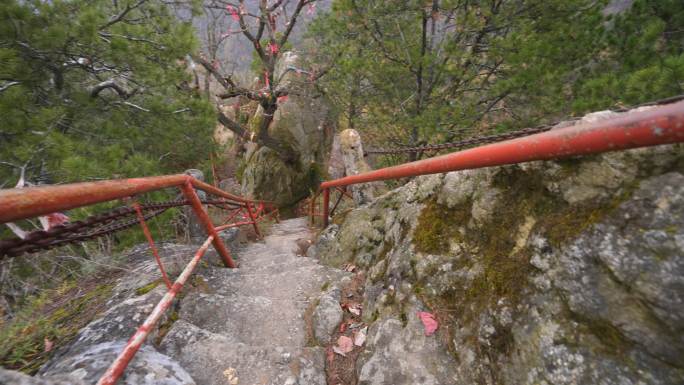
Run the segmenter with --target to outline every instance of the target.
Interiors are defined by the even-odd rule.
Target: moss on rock
[[[470,216],[470,202],[451,208],[431,200],[426,205],[421,212],[413,235],[413,242],[417,251],[432,254],[444,254],[448,252],[450,243],[453,239],[457,238],[459,234],[459,227],[466,225]]]

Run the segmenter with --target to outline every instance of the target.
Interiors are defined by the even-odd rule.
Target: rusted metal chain
[[[432,144],[409,147],[387,148],[372,149],[366,150],[364,155],[373,154],[395,154],[436,151],[448,149],[460,149],[471,146],[497,142],[540,133],[549,130],[561,122],[557,122],[552,124],[518,130],[499,134],[476,137],[459,141],[436,144]],[[629,107],[622,107],[611,111],[615,112],[624,112],[641,107],[662,105],[676,102],[684,99],[684,94],[672,97]],[[575,121],[579,118],[565,120],[568,121]]]
[[[89,240],[111,234],[132,227],[138,223],[138,219],[134,218],[123,221],[120,219],[136,215],[135,209],[131,207],[120,207],[107,212],[91,216],[83,220],[56,226],[46,231],[40,230],[29,233],[24,239],[14,238],[0,241],[0,257],[14,257],[26,253],[33,253],[38,251],[51,249],[58,246]],[[145,212],[144,219],[149,219],[159,215],[170,208],[189,205],[187,200],[173,200],[160,202],[140,204],[140,209]],[[242,206],[235,203],[223,200],[203,200],[202,203],[227,210]]]
[[[74,233],[65,233],[55,236],[25,239],[9,244],[9,242],[16,241],[15,239],[0,242],[0,257],[15,257],[25,253],[33,253],[42,250],[47,250],[64,245],[93,239],[114,233],[129,228],[138,224],[138,218],[134,217],[130,219],[105,224],[101,223],[95,226],[85,228],[81,231]],[[147,220],[152,218],[166,211],[169,208],[162,208],[147,213],[143,216]]]
[[[530,135],[550,130],[554,126],[541,126],[539,127],[529,128],[521,130],[508,132],[500,134],[477,137],[455,142],[450,142],[439,144],[432,144],[420,146],[396,148],[390,149],[368,149],[364,154],[394,154],[437,151],[447,149],[459,149],[469,146],[502,141]]]

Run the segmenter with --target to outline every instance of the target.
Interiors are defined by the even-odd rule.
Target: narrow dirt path
[[[198,271],[197,278],[207,283],[200,285],[205,289],[190,291],[181,301],[177,319],[161,343],[160,350],[178,361],[190,374],[198,384],[263,385],[325,384],[325,350],[311,343],[304,315],[318,299],[323,289],[344,276],[343,271],[322,266],[315,260],[297,255],[296,240],[310,236],[305,218],[285,220],[273,226],[271,233],[262,240],[248,245],[235,256],[240,265],[240,269],[228,269],[208,266]]]

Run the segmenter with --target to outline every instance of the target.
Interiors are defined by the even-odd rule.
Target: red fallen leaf
[[[51,341],[46,337],[44,339],[44,352],[49,352],[52,350],[54,343]]]
[[[339,331],[340,333],[344,333],[345,332],[347,328],[347,324],[345,323],[341,323],[339,327]]]
[[[344,336],[340,336],[337,341],[337,345],[333,347],[333,351],[341,355],[346,356],[346,352],[347,353],[351,352],[354,348],[354,345],[352,339],[348,337]]]
[[[56,213],[51,213],[44,216],[39,217],[39,220],[44,230],[49,230],[56,226],[69,222],[69,217],[64,214],[59,212],[54,212]]]
[[[277,98],[277,102],[280,103],[282,103],[288,100],[288,96],[286,95],[282,95]],[[310,243],[311,243],[311,241],[307,241]]]
[[[417,315],[421,320],[424,326],[425,330],[425,335],[428,336],[432,335],[436,331],[438,327],[438,323],[435,318],[433,314],[426,312],[418,312]]]
[[[240,20],[239,16],[235,7],[229,5],[228,4],[227,9],[230,13],[233,20],[238,21]]]

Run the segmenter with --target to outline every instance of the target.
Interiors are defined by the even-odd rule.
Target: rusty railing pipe
[[[210,194],[219,196],[224,198],[242,203],[249,203],[247,202],[256,203],[272,203],[272,202],[260,200],[250,200],[227,192],[217,188],[211,185],[193,178],[190,179],[193,186],[198,189],[206,192]]]
[[[176,280],[168,292],[164,296],[146,319],[142,325],[133,335],[129,340],[123,350],[109,367],[105,373],[98,381],[96,385],[114,385],[121,376],[132,359],[156,324],[164,313],[171,305],[174,299],[188,279],[213,240],[213,236],[209,236]]]
[[[325,228],[328,226],[329,222],[329,207],[330,193],[330,189],[326,187],[323,191],[323,227]]]
[[[168,289],[170,289],[172,285],[168,277],[162,262],[155,243],[152,236],[151,232],[148,227],[146,222],[141,208],[139,202],[134,202],[133,206],[136,212],[137,217],[154,257],[159,268],[162,276],[162,278]]]
[[[684,101],[648,109],[647,111],[627,113],[620,117],[592,124],[582,124],[565,128],[561,128],[537,134],[465,150],[449,154],[328,181],[321,184],[322,189],[368,182],[385,180],[462,170],[504,165],[531,161],[552,159],[672,143],[684,142]]]
[[[65,185],[42,186],[16,189],[6,189],[0,190],[0,223],[38,216],[131,196],[165,188],[180,186],[192,177],[181,174],[143,178],[137,178],[77,183]]]
[[[255,214],[252,207],[251,203],[247,202],[246,205],[246,209],[248,213],[250,219],[253,224],[254,229],[256,234],[258,238],[262,237],[258,227]]]
[[[192,183],[189,181],[180,187],[186,198],[190,203],[196,215],[205,228],[208,235],[213,237],[213,245],[219,255],[222,259],[226,267],[233,268],[237,267],[228,250],[222,241],[214,227],[212,221],[203,207],[201,202],[195,191]]]

